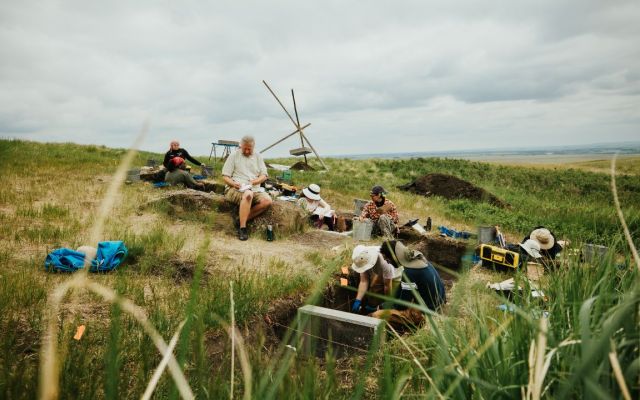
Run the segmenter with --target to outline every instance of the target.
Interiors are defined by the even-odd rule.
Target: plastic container
[[[585,262],[590,262],[598,260],[603,258],[607,253],[608,249],[606,246],[591,244],[584,244],[583,246],[582,255]]]
[[[213,168],[205,166],[202,166],[201,169],[201,175],[205,177],[213,177],[214,175],[214,173]]]
[[[497,233],[495,226],[479,226],[478,229],[478,244],[490,244],[495,242]]]
[[[139,181],[141,180],[140,175],[141,170],[139,169],[133,169],[127,171],[127,180],[134,182]]]
[[[361,221],[357,219],[353,219],[353,240],[359,240],[366,241],[371,240],[371,235],[373,227],[373,223],[371,220],[367,220]]]

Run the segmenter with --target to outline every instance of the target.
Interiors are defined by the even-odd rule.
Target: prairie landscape
[[[43,345],[51,318],[58,335],[55,344],[60,398],[141,398],[163,357],[139,319],[147,320],[167,343],[175,335],[174,357],[188,384],[188,392],[197,398],[457,398],[638,398],[640,387],[639,275],[614,205],[609,160],[531,165],[510,165],[442,158],[387,160],[326,159],[328,172],[310,160],[315,171],[293,171],[292,181],[299,189],[313,182],[321,185],[323,197],[337,210],[353,211],[355,198],[366,198],[372,185],[382,184],[398,207],[401,221],[432,218],[434,225],[476,233],[478,226],[499,225],[509,242],[518,243],[534,226],[543,225],[572,244],[563,253],[558,267],[535,277],[547,301],[534,300],[526,291],[509,300],[487,289],[485,284],[513,277],[519,282],[526,282],[527,271],[495,271],[467,262],[453,272],[443,312],[428,314],[426,324],[408,333],[382,332],[386,339],[341,358],[329,352],[322,357],[308,356],[297,350],[301,334],[295,310],[305,304],[322,304],[331,288],[337,286],[341,268],[350,265],[355,240],[309,228],[294,234],[277,232],[275,241],[267,243],[262,230],[252,230],[248,242],[239,242],[231,229],[219,229],[226,216],[216,210],[170,212],[170,206],[153,200],[173,190],[139,182],[119,186],[99,240],[123,240],[130,253],[115,272],[88,275],[88,279],[136,305],[141,314],[136,317],[124,304],[81,286],[64,295],[59,310],[52,318],[50,295],[75,276],[45,271],[44,259],[53,248],[86,246],[107,192],[127,151],[105,147],[0,140],[1,171],[0,206],[0,398],[31,399],[46,391],[41,381]],[[505,207],[464,198],[452,199],[408,193],[397,188],[431,173],[447,174],[469,182],[501,199]],[[617,195],[635,247],[640,244],[640,156],[622,159],[616,175]],[[154,399],[186,397],[167,369],[152,390]],[[609,247],[606,256],[591,260],[581,259],[579,250],[585,242]],[[150,159],[162,160],[162,154],[139,152],[130,167],[140,167]],[[290,165],[297,159],[266,159],[274,163]],[[87,328],[79,341],[73,338],[82,324]],[[473,238],[467,244],[473,252]]]

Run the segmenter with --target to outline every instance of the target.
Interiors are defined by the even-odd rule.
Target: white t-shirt
[[[323,199],[315,200],[304,197],[298,200],[298,204],[302,207],[308,212],[312,214],[325,216],[328,217],[333,217],[333,211],[329,205]]]
[[[391,264],[386,261],[381,254],[378,254],[378,259],[374,265],[369,271],[378,275],[382,275],[383,279],[397,279],[401,278],[403,271],[403,267],[396,268]]]
[[[251,180],[255,179],[262,175],[268,176],[267,168],[262,157],[258,152],[254,152],[251,156],[244,156],[240,150],[237,150],[228,157],[222,169],[222,175],[227,176],[231,178],[242,185],[249,184]]]

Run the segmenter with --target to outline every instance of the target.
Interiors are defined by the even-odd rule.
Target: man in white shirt
[[[254,138],[250,136],[244,136],[241,140],[239,150],[230,155],[223,166],[222,173],[226,185],[225,196],[227,200],[239,205],[239,218],[237,222],[238,238],[242,240],[248,240],[247,222],[267,210],[272,205],[272,199],[260,186],[268,177],[267,169],[262,157],[258,152],[254,152],[255,142]]]

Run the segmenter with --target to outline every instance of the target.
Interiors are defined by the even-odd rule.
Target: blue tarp
[[[468,239],[471,235],[471,233],[464,231],[457,231],[453,229],[443,226],[439,226],[438,228],[441,234],[442,235],[451,237],[456,238]]]
[[[128,250],[122,241],[105,241],[98,244],[96,259],[91,260],[90,272],[105,272],[110,271],[118,267],[128,254]],[[73,272],[84,267],[84,263],[85,253],[80,252],[66,248],[60,248],[53,251],[47,255],[44,265],[46,270],[50,271],[67,272]]]

